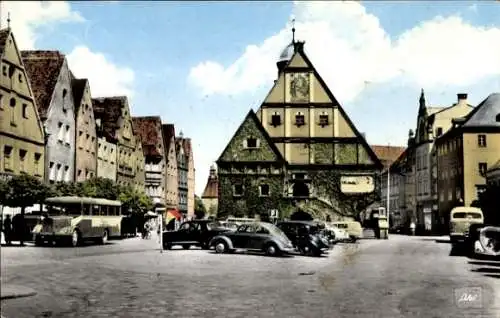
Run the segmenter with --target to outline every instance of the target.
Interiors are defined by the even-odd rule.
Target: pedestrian
[[[3,229],[5,240],[7,245],[11,245],[11,241],[12,225],[12,221],[10,217],[10,215],[7,215],[3,223]]]

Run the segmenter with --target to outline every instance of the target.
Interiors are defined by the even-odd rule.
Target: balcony
[[[149,171],[146,171],[145,177],[146,179],[146,181],[159,181],[159,182],[163,179],[163,175],[160,173],[153,173]]]

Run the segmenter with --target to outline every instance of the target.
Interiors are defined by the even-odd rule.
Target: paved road
[[[431,238],[410,237],[393,235],[389,240],[366,240],[356,244],[338,245],[327,257],[317,258],[301,257],[275,258],[246,254],[221,255],[199,250],[174,250],[161,253],[155,249],[154,241],[128,240],[105,246],[94,246],[78,248],[1,248],[2,284],[16,284],[34,288],[38,294],[29,298],[2,301],[2,313],[6,318],[43,317],[309,317],[500,317],[500,265],[489,262],[476,262],[464,257],[449,256],[451,246]],[[464,294],[467,301],[456,302],[456,293]]]

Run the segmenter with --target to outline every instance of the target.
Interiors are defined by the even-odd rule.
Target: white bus
[[[33,230],[33,234],[35,245],[41,245],[47,241],[51,242],[65,241],[70,242],[74,246],[80,245],[83,241],[90,240],[95,240],[104,245],[110,237],[121,237],[121,224],[123,217],[121,213],[121,202],[99,198],[82,197],[72,196],[63,196],[61,197],[52,197],[45,200],[47,207],[47,213]]]

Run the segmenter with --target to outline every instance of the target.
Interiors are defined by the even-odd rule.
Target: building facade
[[[195,209],[195,172],[194,157],[191,139],[186,137],[184,140],[184,150],[186,155],[187,167],[187,185],[188,189],[187,196],[187,213],[189,218],[194,218],[195,214],[194,215]]]
[[[72,90],[75,107],[76,123],[76,131],[75,136],[76,140],[75,157],[74,180],[78,182],[82,182],[97,176],[98,148],[98,144],[95,120],[89,83],[87,79],[77,79],[72,76]]]
[[[499,160],[491,167],[490,167],[486,173],[487,186],[488,185],[495,186],[500,186],[500,160]]]
[[[44,131],[35,104],[34,96],[13,34],[9,28],[0,30],[0,67],[1,71],[0,86],[0,177],[5,178],[22,173],[26,173],[43,179],[45,155],[44,144]]]
[[[99,122],[106,140],[116,141],[117,153],[117,166],[116,183],[123,186],[128,186],[135,187],[137,183],[136,177],[137,163],[137,142],[133,132],[132,121],[127,97],[123,96],[105,97],[92,99],[95,117]]]
[[[67,61],[64,55],[57,51],[22,51],[21,55],[35,97],[38,113],[48,135],[46,149],[45,171],[47,171],[45,179],[50,182],[74,182],[75,154],[75,109],[73,97],[71,76]]]
[[[104,133],[100,120],[101,119],[96,119],[96,128],[98,139],[98,146],[97,169],[97,176],[101,178],[105,178],[116,182],[117,170],[117,141],[111,138]]]
[[[201,199],[207,211],[207,217],[217,217],[218,199],[218,178],[217,176],[216,165],[211,165],[210,170],[206,186],[203,192]]]
[[[453,207],[462,205],[469,206],[475,201],[479,199],[479,194],[486,189],[486,177],[489,167],[494,166],[500,159],[500,92],[490,95],[471,112],[462,118],[458,118],[453,122],[454,126],[446,133],[436,140],[438,172],[439,216],[446,225],[449,221],[449,213]]]
[[[175,132],[175,128],[173,124],[162,124],[162,129],[163,139],[165,144],[164,146],[166,158],[167,165],[166,169],[165,184],[165,203],[167,209],[178,209],[179,194],[178,187],[178,175],[177,160],[176,149]]]
[[[451,128],[453,119],[465,116],[474,108],[467,103],[467,94],[457,94],[457,102],[448,107],[431,107],[427,105],[423,89],[419,101],[419,109],[417,119],[417,126],[414,141],[414,145],[410,150],[415,160],[412,162],[415,181],[415,197],[416,201],[415,214],[415,220],[418,232],[429,232],[442,227],[441,221],[438,216],[438,204],[433,198],[432,189],[435,185],[432,184],[432,155],[433,143],[436,138],[442,135]]]
[[[323,195],[325,188],[316,184],[312,176],[324,172],[334,171],[341,175],[339,186],[343,194],[356,193],[376,193],[376,177],[382,166],[379,160],[364,138],[357,130],[309,60],[304,51],[304,42],[293,42],[282,53],[277,63],[278,69],[278,78],[256,113],[251,109],[217,161],[219,184],[218,196],[219,200],[218,212],[220,216],[237,214],[251,216],[255,214],[266,217],[277,212],[280,218],[290,217],[298,208],[307,212],[312,216],[325,205],[332,207],[336,204]],[[316,217],[334,217],[317,214]]]
[[[178,183],[178,208],[181,213],[187,217],[188,215],[188,156],[185,151],[185,141],[181,132],[177,138],[175,138],[176,144],[177,167]]]
[[[142,144],[142,137],[134,133],[135,139],[135,154],[132,159],[135,160],[134,165],[134,180],[133,185],[136,190],[142,193],[145,193],[145,181],[146,177],[145,168],[145,159],[144,152]]]
[[[132,119],[136,136],[140,136],[142,143],[142,147],[144,155],[145,165],[145,192],[151,199],[155,207],[155,211],[160,212],[165,210],[165,193],[166,171],[166,161],[161,119],[159,116],[151,116],[147,117],[133,117]]]

